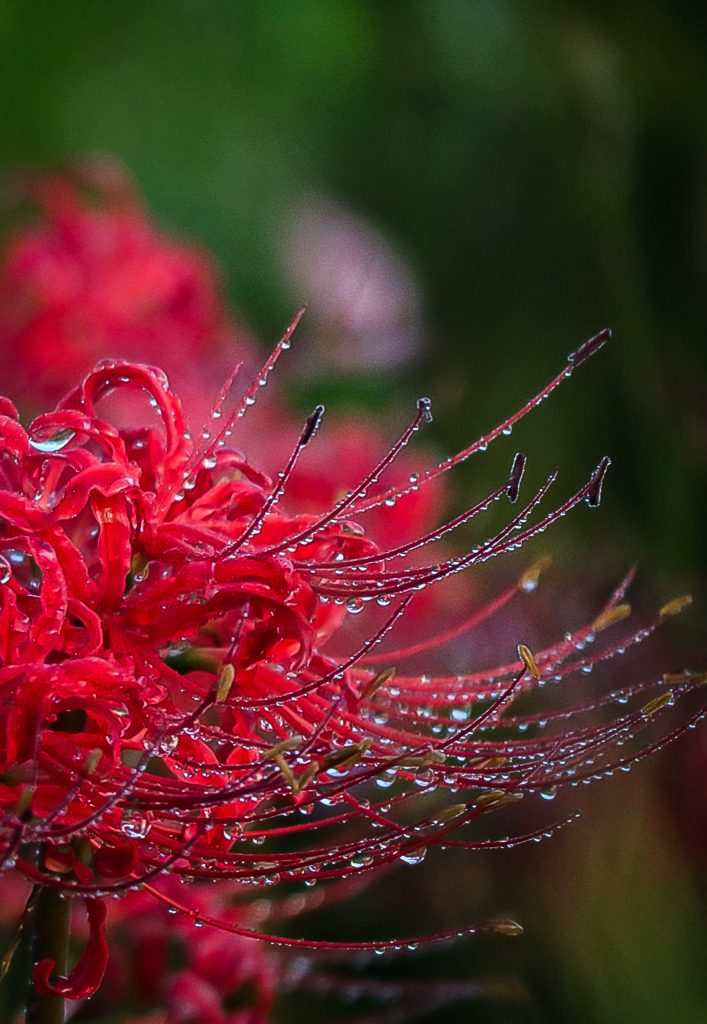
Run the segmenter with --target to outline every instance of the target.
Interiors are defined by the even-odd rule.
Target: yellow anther
[[[463,815],[467,810],[467,804],[463,803],[459,803],[446,808],[433,817],[432,821],[438,824],[445,824]]]
[[[396,670],[393,666],[378,673],[362,688],[361,695],[361,699],[369,698],[381,687],[390,681],[395,675]]]
[[[517,936],[523,933],[523,927],[518,923],[510,919],[504,919],[492,923],[492,927],[495,932],[508,936]]]
[[[401,767],[427,767],[432,764],[444,764],[446,761],[446,756],[442,751],[434,750],[430,750],[419,756],[411,756],[399,761],[394,757],[390,759],[395,761]]]
[[[290,788],[294,796],[298,796],[310,782],[314,776],[320,769],[320,765],[318,761],[311,762],[299,775],[295,775],[280,753],[274,755],[274,759],[285,781]]]
[[[664,706],[674,703],[674,696],[671,690],[664,694],[650,701],[641,709],[643,715],[648,716],[654,713]]]
[[[274,759],[280,771],[293,793],[297,793],[298,791],[296,777],[280,753],[274,755]]]
[[[592,626],[593,632],[600,632],[610,626],[623,620],[631,614],[631,607],[629,603],[621,603],[607,610],[599,615],[593,622]]]
[[[315,760],[308,765],[300,774],[295,777],[295,785],[294,792],[296,796],[303,791],[313,778],[320,770],[320,763]]]
[[[216,703],[223,703],[228,697],[235,678],[235,668],[231,663],[223,665],[217,676],[216,689],[216,695],[215,699]]]
[[[84,772],[87,777],[93,774],[97,767],[102,755],[102,752],[100,748],[94,748],[87,756],[84,766]]]
[[[322,762],[322,766],[324,770],[334,767],[338,767],[342,768],[351,766],[358,762],[371,745],[372,741],[371,738],[367,738],[357,743],[350,744],[342,748],[330,751],[324,758]]]
[[[692,596],[688,594],[677,598],[669,602],[660,609],[659,614],[661,618],[665,618],[673,616],[679,613],[686,607],[692,603]]]
[[[474,800],[474,805],[478,807],[492,807],[490,806],[500,807],[515,803],[523,799],[523,793],[517,792],[508,792],[501,790],[493,790],[482,794]]]
[[[707,684],[707,673],[698,673],[687,670],[679,673],[667,673],[663,675],[663,683],[667,686],[677,686],[685,683],[701,686]]]
[[[505,757],[491,757],[489,758],[480,757],[468,759],[467,766],[476,768],[478,770],[502,767],[509,762],[509,758]]]
[[[541,673],[536,663],[533,655],[529,648],[523,644],[519,644],[517,650],[519,656],[526,668],[536,680],[541,678]]]
[[[305,738],[300,735],[294,735],[267,749],[261,755],[263,759],[273,759],[284,752],[295,749],[301,745]]]

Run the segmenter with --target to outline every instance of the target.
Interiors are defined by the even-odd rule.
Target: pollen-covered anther
[[[666,604],[660,609],[659,614],[660,618],[666,618],[674,616],[680,613],[681,611],[692,603],[692,596],[688,594],[674,599]]]
[[[426,752],[423,755],[406,757],[402,761],[395,758],[391,758],[402,767],[427,767],[433,764],[444,764],[446,761],[446,755],[441,751],[433,749]]]
[[[235,670],[233,665],[230,663],[223,665],[218,675],[216,683],[216,688],[215,703],[222,703],[228,698],[235,679]]]
[[[667,673],[663,674],[663,683],[667,686],[678,686],[686,684],[701,686],[707,684],[707,672],[703,673],[698,673],[687,670],[679,673]]]
[[[290,788],[294,796],[298,797],[315,776],[321,769],[320,763],[316,760],[312,762],[299,774],[295,774],[285,760],[282,754],[276,754],[273,758],[287,784]]]
[[[464,803],[459,803],[448,807],[441,811],[430,820],[437,824],[445,824],[463,815],[468,809],[468,805]]]
[[[99,748],[94,748],[88,755],[84,764],[84,772],[87,777],[93,774],[97,768],[102,755],[102,750]]]
[[[367,738],[363,740],[329,752],[322,761],[322,768],[325,770],[335,767],[344,768],[350,767],[357,763],[370,747],[372,742],[372,738]]]
[[[599,615],[592,624],[592,631],[598,633],[628,617],[631,613],[631,605],[625,602],[608,609]]]
[[[509,805],[518,802],[523,799],[523,793],[519,792],[509,792],[502,790],[493,790],[482,794],[473,801],[474,805],[481,808],[488,807],[500,807]]]
[[[396,670],[393,666],[377,673],[363,688],[361,694],[361,699],[366,699],[371,697],[383,686],[387,683],[395,676]]]
[[[300,735],[294,735],[269,748],[262,752],[261,757],[265,760],[273,760],[279,755],[290,750],[298,748],[304,741],[304,737]]]
[[[525,644],[519,644],[517,649],[519,657],[527,669],[536,680],[541,679],[541,672],[530,649]]]
[[[650,701],[641,709],[641,713],[645,716],[650,716],[665,706],[670,705],[674,703],[674,695],[672,691],[667,691],[666,693]]]
[[[503,767],[508,763],[510,759],[504,756],[493,756],[487,758],[485,757],[471,758],[466,762],[468,767],[472,767],[477,770]]]
[[[493,931],[506,936],[517,936],[522,934],[524,930],[522,925],[511,919],[504,919],[496,921],[491,924]]]

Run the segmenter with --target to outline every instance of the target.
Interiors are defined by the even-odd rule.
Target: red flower
[[[508,422],[414,481],[372,493],[377,480],[430,416],[428,400],[420,400],[413,423],[378,464],[325,514],[286,513],[288,481],[321,422],[321,406],[308,418],[287,464],[274,484],[229,446],[231,435],[288,339],[294,324],[232,416],[222,416],[223,400],[195,440],[164,374],[148,367],[113,362],[100,365],[51,412],[24,429],[8,400],[0,402],[0,549],[2,553],[0,656],[1,861],[34,881],[86,900],[93,936],[76,970],[51,984],[51,963],[39,964],[34,977],[39,988],[79,999],[94,990],[105,966],[101,900],[139,887],[201,924],[215,916],[159,886],[163,877],[232,879],[244,884],[329,881],[423,858],[429,845],[510,845],[538,837],[547,827],[498,843],[451,835],[484,814],[531,792],[577,783],[629,764],[641,754],[623,745],[703,678],[682,673],[656,698],[654,678],[558,711],[508,716],[509,706],[528,689],[599,666],[643,638],[685,602],[668,604],[652,622],[611,644],[603,631],[627,616],[624,581],[595,620],[534,655],[524,646],[502,667],[445,678],[394,675],[388,638],[416,592],[523,543],[582,501],[597,506],[608,462],[605,458],[580,490],[533,525],[528,522],[555,479],[555,473],[498,534],[464,554],[419,566],[408,558],[497,501],[517,500],[525,461],[519,454],[499,488],[442,528],[381,550],[357,521],[365,511],[425,485],[487,444],[545,397],[608,338],[607,331],[583,345],[551,384]],[[144,392],[156,416],[152,425],[118,430],[101,416],[98,405],[107,396],[133,395]],[[493,602],[419,643],[428,649],[477,623],[520,592],[535,589],[540,563]],[[342,619],[372,604],[369,637],[355,651],[337,651]],[[211,998],[213,978],[179,980],[197,1001]],[[257,927],[220,918],[222,931],[258,938]],[[415,795],[435,791],[453,796],[433,811]],[[270,937],[286,946],[339,947],[343,944]],[[690,720],[644,745],[644,754],[686,728]],[[512,934],[520,928],[508,920],[475,924]],[[348,948],[384,949],[397,943],[354,943]],[[29,848],[42,850],[37,864],[25,854]],[[499,739],[500,723],[516,737]],[[280,840],[295,836],[296,851]]]
[[[190,407],[202,420],[208,409],[209,397],[232,366],[235,343],[242,358],[252,359],[251,346],[243,332],[231,323],[220,300],[218,276],[209,257],[192,245],[174,242],[157,230],[149,220],[132,181],[120,165],[103,158],[78,163],[70,173],[42,173],[27,178],[22,184],[40,216],[38,224],[20,229],[10,241],[0,268],[0,368],[15,400],[42,409],[62,398],[71,384],[85,375],[99,358],[108,356],[142,362],[147,357],[165,369]]]

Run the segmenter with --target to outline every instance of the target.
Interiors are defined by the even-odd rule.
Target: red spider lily
[[[0,365],[14,400],[32,404],[35,410],[54,403],[102,357],[109,356],[138,361],[146,355],[168,372],[184,403],[202,419],[208,410],[209,398],[233,364],[233,346],[237,342],[241,358],[253,359],[247,339],[226,314],[220,295],[218,276],[210,258],[194,246],[169,239],[150,222],[133,181],[118,163],[104,158],[81,161],[69,171],[28,175],[19,184],[38,216],[29,226],[22,226],[8,242],[0,268]]]
[[[630,742],[674,701],[704,681],[700,675],[680,674],[666,686],[653,678],[561,710],[508,716],[509,707],[528,691],[601,665],[644,638],[686,601],[668,603],[652,621],[610,643],[604,631],[627,617],[626,579],[594,620],[536,654],[520,643],[516,659],[495,669],[443,678],[395,675],[393,662],[406,651],[383,650],[414,594],[476,564],[517,548],[581,502],[598,505],[608,458],[576,493],[531,523],[556,474],[496,534],[461,555],[419,565],[411,556],[498,502],[517,502],[525,460],[517,454],[507,479],[463,513],[424,536],[380,549],[358,523],[370,509],[394,503],[484,447],[536,405],[608,339],[606,331],[581,346],[555,380],[505,423],[419,478],[373,492],[382,474],[430,417],[429,400],[420,399],[413,422],[377,465],[324,514],[286,514],[288,481],[321,423],[321,406],[308,418],[283,472],[272,482],[230,446],[230,437],[289,340],[299,316],[232,415],[222,415],[228,386],[200,436],[191,437],[178,401],[162,371],[127,363],[103,362],[58,407],[23,429],[9,400],[0,400],[1,463],[0,795],[2,864],[36,883],[85,900],[92,939],[70,976],[51,983],[52,961],[41,961],[33,975],[39,991],[80,999],[96,990],[106,964],[104,898],[139,888],[196,923],[214,923],[224,932],[296,948],[386,950],[401,941],[342,943],[283,938],[176,897],[159,879],[230,879],[244,885],[365,879],[399,861],[416,864],[433,845],[473,849],[516,844],[540,837],[563,822],[503,840],[485,841],[471,836],[477,818],[532,791],[553,791],[622,768],[676,736],[701,715],[701,710],[638,747]],[[100,417],[96,405],[110,393],[133,395],[144,392],[156,417],[152,426],[118,429]],[[417,645],[427,650],[476,625],[521,592],[535,589],[541,562],[490,603]],[[364,610],[369,602],[383,608],[365,641],[344,656],[334,650],[344,616]],[[515,922],[492,920],[473,925],[515,935]]]

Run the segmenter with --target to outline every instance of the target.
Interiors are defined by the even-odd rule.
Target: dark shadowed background
[[[692,589],[696,604],[654,645],[655,671],[706,666],[703,642],[707,441],[706,273],[707,269],[707,17],[696,4],[651,0],[640,4],[486,0],[121,0],[0,0],[0,159],[9,183],[17,168],[54,165],[86,153],[111,153],[132,172],[156,221],[172,233],[197,240],[215,255],[232,308],[267,351],[302,299],[311,307],[291,356],[289,388],[304,411],[314,399],[367,412],[410,407],[420,392],[433,397],[436,419],[429,436],[443,452],[462,446],[515,410],[563,367],[566,355],[602,327],[612,327],[614,340],[514,433],[457,477],[460,504],[504,473],[515,446],[528,453],[535,482],[560,464],[563,495],[578,487],[606,452],[614,460],[599,513],[582,507],[532,552],[552,551],[556,563],[547,614],[590,606],[634,560],[640,563],[635,604],[647,608]],[[414,965],[413,972],[516,977],[528,993],[523,998],[444,1010],[439,1021],[701,1024],[707,1017],[707,803],[696,736],[652,763],[565,801],[586,811],[580,824],[530,851],[444,860],[399,874],[399,884],[340,921],[342,935],[383,907],[406,927],[436,927],[492,909],[517,915],[527,929],[522,939],[484,938]],[[336,1007],[292,1001],[282,1005],[282,1020],[341,1019]],[[11,184],[2,220],[12,223]],[[558,617],[558,632],[574,625]]]

